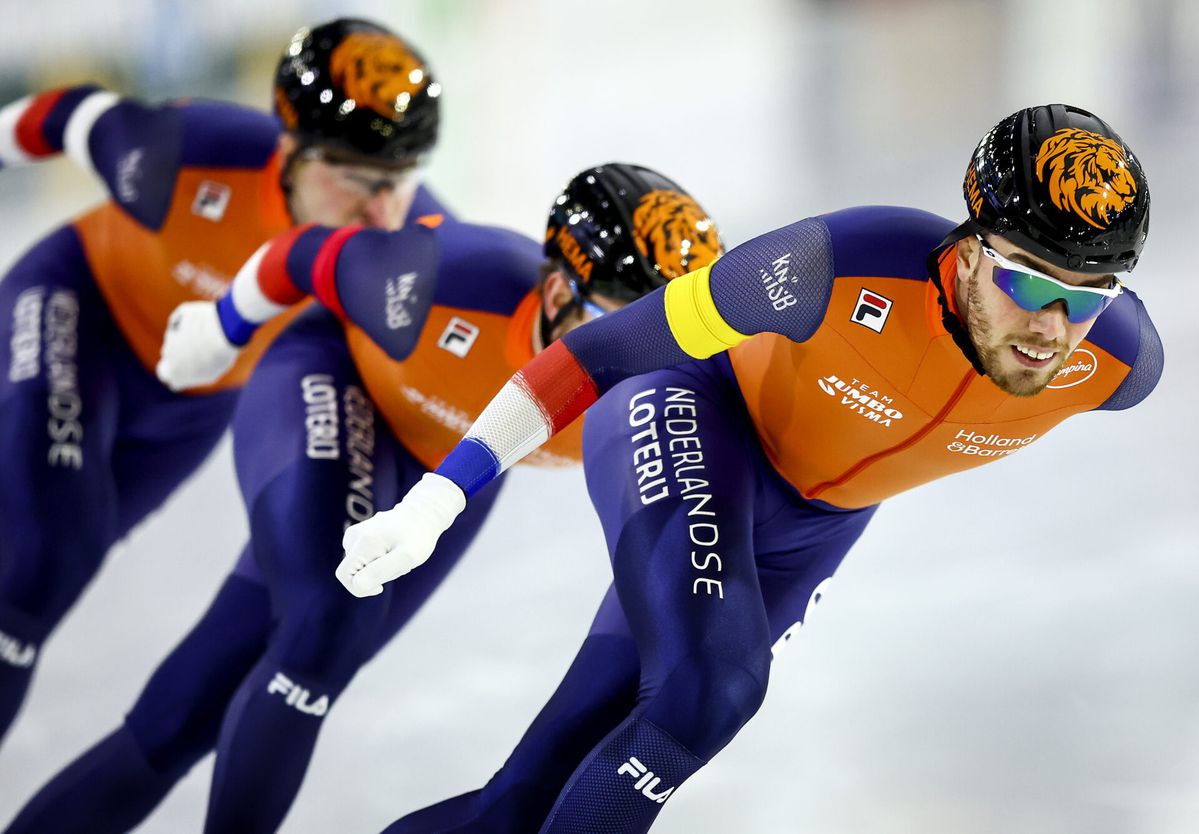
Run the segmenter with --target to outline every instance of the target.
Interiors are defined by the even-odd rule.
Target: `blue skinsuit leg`
[[[227,578],[204,616],[155,671],[122,724],[54,777],[25,805],[5,834],[35,834],[52,831],[61,834],[119,834],[141,823],[193,765],[213,749],[228,700],[263,652],[271,626],[268,594],[248,553],[243,553],[236,570]]]

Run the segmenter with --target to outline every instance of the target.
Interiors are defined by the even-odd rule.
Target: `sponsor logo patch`
[[[196,264],[186,260],[180,260],[172,267],[171,274],[178,284],[188,289],[197,296],[215,301],[223,296],[227,292],[232,280],[229,277],[202,264]]]
[[[1037,438],[1036,434],[1025,437],[1005,437],[993,434],[976,433],[968,429],[958,430],[954,440],[945,447],[951,452],[970,456],[987,457],[1002,457],[1007,456],[1029,444]]]
[[[662,791],[656,791],[662,780],[635,756],[630,756],[617,771],[618,776],[627,774],[635,778],[634,788],[646,798],[658,804],[663,804],[673,792],[674,786]]]
[[[438,346],[461,358],[465,358],[475,342],[479,333],[478,327],[456,316],[451,318],[438,340]]]
[[[821,390],[831,397],[838,398],[841,405],[864,418],[883,426],[890,427],[894,422],[903,419],[903,413],[894,407],[894,399],[881,393],[870,385],[855,378],[847,382],[834,375],[829,375],[817,381]]]
[[[892,301],[869,289],[863,288],[859,295],[851,320],[881,334],[893,305]]]
[[[204,179],[199,185],[191,207],[192,213],[214,222],[221,221],[226,211],[231,195],[232,190],[229,186]]]
[[[317,717],[323,716],[327,713],[329,706],[328,696],[323,694],[314,699],[310,691],[292,681],[283,672],[277,672],[267,687],[268,694],[277,694],[283,697],[287,705],[305,714]]]
[[[45,287],[35,286],[23,290],[17,297],[13,306],[12,323],[10,342],[10,364],[8,376],[10,382],[19,382],[34,378],[39,374],[41,366],[42,336],[41,330],[43,305]]]
[[[1051,383],[1047,387],[1051,389],[1061,389],[1073,387],[1090,379],[1097,370],[1098,362],[1094,353],[1086,349],[1079,348],[1074,351],[1063,366],[1057,373]]]

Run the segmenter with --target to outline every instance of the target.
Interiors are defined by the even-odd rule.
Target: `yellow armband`
[[[722,317],[716,308],[710,289],[711,264],[700,269],[670,281],[666,286],[664,297],[666,318],[672,334],[681,349],[694,358],[702,359],[727,350],[751,337],[731,327]]]

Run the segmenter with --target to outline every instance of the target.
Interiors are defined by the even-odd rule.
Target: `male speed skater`
[[[23,164],[65,153],[104,182],[109,199],[33,245],[0,282],[0,446],[8,467],[0,488],[0,736],[16,717],[46,640],[97,572],[108,549],[170,495],[207,457],[231,419],[238,391],[285,317],[257,334],[227,373],[202,390],[177,394],[156,379],[155,370],[169,313],[182,302],[222,296],[240,266],[261,244],[297,224],[366,225],[396,229],[411,210],[426,215],[442,211],[419,184],[418,165],[437,140],[440,89],[422,58],[399,37],[367,21],[343,19],[296,33],[279,61],[274,88],[275,116],[222,102],[187,100],[152,106],[87,84],[30,96],[0,109],[0,166]]]
[[[773,644],[793,633],[883,499],[931,480],[1012,456],[1076,413],[1127,409],[1147,397],[1162,373],[1163,346],[1138,296],[1122,283],[1140,256],[1148,231],[1150,189],[1138,159],[1108,123],[1078,107],[1052,105],[1026,108],[1004,119],[982,138],[967,167],[963,188],[969,218],[958,224],[916,209],[869,206],[812,217],[760,236],[616,313],[564,336],[509,381],[446,460],[395,507],[347,530],[338,576],[352,593],[368,598],[426,561],[439,537],[491,479],[592,406],[583,435],[587,484],[607,539],[615,581],[573,666],[507,762],[486,787],[403,818],[387,832],[515,832],[628,834],[646,831],[681,785],[724,747],[756,712],[766,691]]]

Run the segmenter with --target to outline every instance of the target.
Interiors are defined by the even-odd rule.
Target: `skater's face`
[[[996,234],[983,238],[969,237],[957,243],[957,302],[982,364],[991,380],[1007,393],[1018,396],[1034,396],[1048,385],[1094,324],[1097,315],[1082,321],[1070,321],[1080,317],[1080,306],[1069,309],[1070,300],[1058,299],[1039,307],[1007,280],[1013,270],[1007,267],[1027,267],[1032,276],[1023,280],[1036,281],[1039,276],[1047,276],[1072,287],[1109,289],[1115,285],[1113,276],[1078,273],[1055,268]],[[1053,294],[1068,294],[1070,289],[1043,284]],[[1083,302],[1102,301],[1102,297],[1084,293]],[[1026,309],[1018,300],[1036,309]]]
[[[397,167],[371,164],[355,159],[340,158],[317,147],[298,150],[294,138],[285,135],[280,141],[280,147],[288,157],[295,155],[289,164],[284,165],[290,188],[288,197],[289,207],[296,224],[312,223],[333,227],[355,224],[393,230],[401,228],[420,182],[416,166]]]

